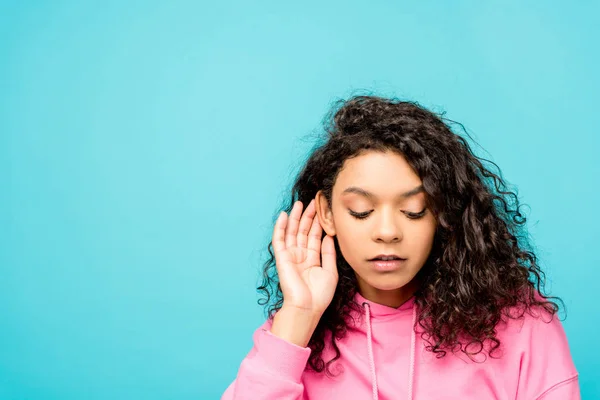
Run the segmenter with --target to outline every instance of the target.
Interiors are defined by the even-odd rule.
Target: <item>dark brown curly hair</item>
[[[438,225],[431,254],[416,277],[423,283],[415,294],[421,336],[428,344],[426,349],[443,358],[447,350],[464,352],[470,357],[483,351],[490,355],[501,345],[496,333],[496,326],[504,317],[519,318],[539,306],[553,316],[559,311],[558,304],[547,299],[563,300],[542,294],[545,278],[530,243],[516,193],[509,190],[499,171],[497,175],[485,167],[482,161],[497,165],[474,154],[466,140],[450,129],[457,124],[470,137],[462,125],[430,111],[416,103],[368,95],[359,95],[336,102],[326,117],[324,140],[318,141],[296,178],[289,201],[284,210],[289,214],[295,202],[299,200],[306,206],[322,190],[330,205],[332,189],[337,176],[345,161],[366,151],[393,151],[403,156],[422,180],[426,194],[428,207],[436,217]],[[330,373],[330,365],[341,356],[335,340],[344,337],[351,310],[357,310],[358,305],[353,301],[357,288],[356,274],[341,254],[338,243],[335,237],[339,280],[333,299],[320,320],[308,344],[312,351],[307,366],[315,371]],[[283,303],[271,241],[268,246],[270,256],[264,265],[262,283],[257,289],[266,296],[260,300],[270,319]],[[322,355],[327,336],[335,353],[334,359],[324,361]]]

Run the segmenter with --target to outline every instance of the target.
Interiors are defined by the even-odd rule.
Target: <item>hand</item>
[[[322,228],[316,216],[315,203],[313,198],[300,219],[303,203],[299,201],[295,202],[289,217],[284,211],[280,214],[275,224],[272,241],[279,280],[283,295],[283,308],[293,308],[321,316],[332,300],[338,280],[338,273],[336,263],[336,255],[333,237],[326,235],[321,242]]]

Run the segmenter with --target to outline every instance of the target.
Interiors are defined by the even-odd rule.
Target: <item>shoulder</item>
[[[513,316],[523,314],[518,318],[506,318],[497,328],[498,337],[502,344],[503,351],[511,354],[511,358],[519,368],[518,372],[520,385],[524,382],[526,386],[521,388],[520,391],[527,392],[530,398],[536,398],[549,389],[563,383],[576,379],[578,374],[573,361],[567,336],[560,317],[560,313],[553,314],[540,307],[535,307],[523,313],[519,310],[514,309],[510,311]]]
[[[569,352],[569,346],[565,330],[559,313],[552,313],[540,307],[536,306],[525,311],[522,309],[512,308],[508,312],[512,317],[503,316],[503,320],[497,327],[498,337],[514,349],[518,349],[530,354],[537,356],[542,356],[548,352],[540,352],[540,350],[551,347],[557,351]]]
[[[557,350],[570,351],[566,334],[561,318],[561,312],[552,313],[540,306],[535,306],[526,310],[520,307],[514,307],[508,310],[509,317],[503,315],[503,320],[497,327],[498,335],[514,348],[533,351],[551,346]]]

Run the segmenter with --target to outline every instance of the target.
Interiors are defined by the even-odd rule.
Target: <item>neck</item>
[[[361,296],[372,302],[390,307],[397,308],[399,307],[412,297],[418,287],[418,282],[414,279],[406,285],[400,288],[392,290],[384,290],[375,288],[367,284],[359,278],[358,281],[358,290]]]

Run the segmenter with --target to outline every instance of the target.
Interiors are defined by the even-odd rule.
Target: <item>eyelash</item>
[[[426,209],[424,209],[424,210],[418,213],[405,212],[405,216],[406,214],[409,219],[418,219],[422,218],[425,214],[426,213]],[[357,219],[362,220],[367,218],[371,212],[372,211],[362,213],[358,213],[351,211],[349,211],[351,216],[352,216]]]

